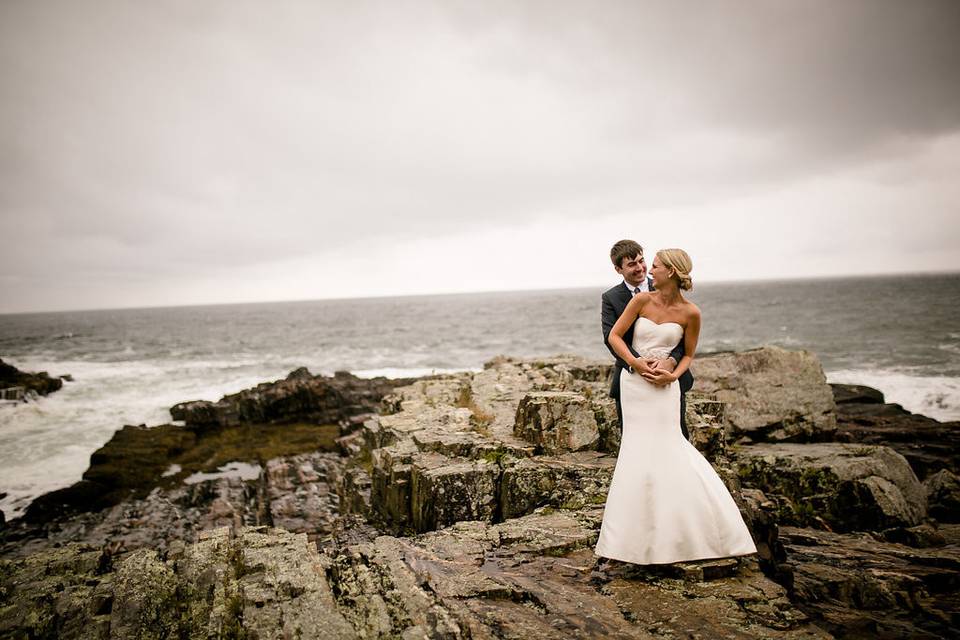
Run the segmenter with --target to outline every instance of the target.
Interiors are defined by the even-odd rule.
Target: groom
[[[610,331],[632,298],[636,293],[654,290],[652,279],[647,277],[647,269],[643,254],[643,248],[633,240],[621,240],[611,247],[610,257],[616,271],[623,277],[623,281],[602,294],[601,318],[604,343],[616,360],[610,392],[610,396],[615,399],[621,431],[623,423],[620,393],[620,371],[625,369],[638,376],[613,350],[608,341]],[[685,438],[689,438],[685,422],[685,393],[692,387],[693,378],[688,369],[678,380],[680,387],[680,415],[681,429]],[[684,354],[683,339],[671,353],[669,357],[659,362],[655,368],[673,371]],[[639,357],[632,347],[634,329],[632,325],[623,337],[625,342],[633,355]]]

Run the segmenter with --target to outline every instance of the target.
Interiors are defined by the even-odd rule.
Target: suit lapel
[[[619,302],[620,304],[619,312],[621,315],[623,311],[632,298],[633,296],[632,290],[629,287],[624,281],[621,286],[621,293]]]

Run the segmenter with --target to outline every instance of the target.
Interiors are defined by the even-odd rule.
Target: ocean
[[[73,375],[61,391],[27,404],[0,406],[0,495],[0,507],[8,519],[20,514],[33,497],[79,480],[93,452],[125,424],[155,425],[170,422],[169,407],[185,400],[214,399],[280,377],[304,365],[316,374],[347,370],[361,376],[413,376],[439,372],[477,370],[494,355],[535,356],[569,353],[600,359],[610,358],[600,340],[599,288],[580,289],[71,312],[0,315],[0,358],[23,370]],[[860,383],[877,388],[909,410],[943,420],[960,420],[960,274],[700,284],[688,296],[701,307],[704,319],[699,353],[746,349],[768,344],[817,352],[830,382]]]

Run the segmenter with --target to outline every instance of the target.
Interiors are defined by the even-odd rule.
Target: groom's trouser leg
[[[685,399],[686,395],[684,392],[681,392],[680,397],[680,424],[682,433],[685,439],[689,440],[689,434],[686,425],[685,415],[686,403]]]
[[[622,439],[623,421],[621,399],[618,395],[615,399],[617,413],[618,419],[618,426],[620,430],[620,435]]]

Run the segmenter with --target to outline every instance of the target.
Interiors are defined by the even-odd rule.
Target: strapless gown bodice
[[[683,330],[682,326],[674,322],[657,323],[645,317],[640,316],[635,324],[632,346],[641,358],[661,359],[666,358],[679,343],[683,336]]]

